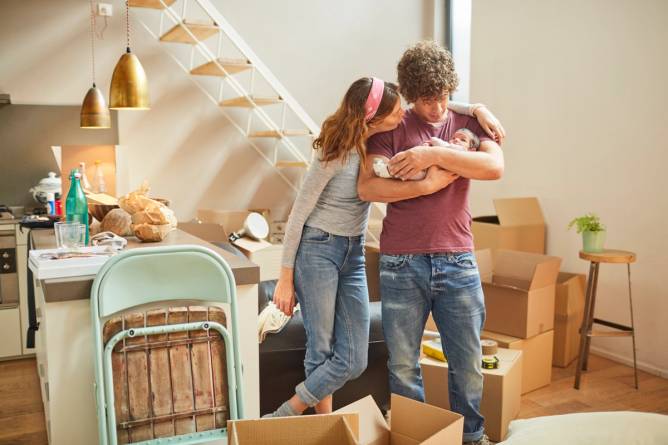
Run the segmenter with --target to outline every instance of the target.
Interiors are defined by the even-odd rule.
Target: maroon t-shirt
[[[433,194],[388,204],[380,241],[380,252],[387,254],[408,254],[473,251],[473,239],[471,229],[471,216],[468,203],[469,179],[460,177],[447,187]],[[421,120],[411,108],[405,115],[401,123],[395,130],[375,135],[368,140],[367,147],[368,154],[384,156],[390,158],[400,152],[422,144],[433,136],[446,141],[450,140],[457,129],[467,128],[477,135],[481,141],[490,140],[475,118],[449,111],[446,121],[439,127]]]

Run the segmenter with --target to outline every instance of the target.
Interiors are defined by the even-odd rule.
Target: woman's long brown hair
[[[321,151],[320,160],[326,163],[337,160],[346,161],[349,154],[352,150],[356,150],[360,156],[361,166],[365,166],[366,156],[366,142],[369,126],[381,121],[392,112],[399,97],[396,84],[385,82],[383,96],[375,115],[369,122],[365,121],[365,105],[372,83],[372,78],[361,78],[354,82],[349,88],[345,95],[341,104],[335,113],[328,117],[322,124],[320,135],[313,143],[313,149]]]

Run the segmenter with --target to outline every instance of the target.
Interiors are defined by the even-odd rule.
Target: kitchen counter
[[[53,445],[87,445],[98,443],[96,414],[93,383],[93,359],[90,295],[94,275],[34,280],[36,310],[40,326],[36,333],[36,354],[49,441]],[[257,333],[259,267],[247,259],[235,256],[222,249],[180,230],[174,230],[160,243],[142,243],[134,237],[129,238],[127,249],[172,245],[193,244],[208,247],[222,256],[229,264],[235,276],[239,322],[239,339],[242,364],[246,417],[259,417],[259,351]],[[56,247],[53,229],[35,229],[31,231],[34,249],[43,249]]]

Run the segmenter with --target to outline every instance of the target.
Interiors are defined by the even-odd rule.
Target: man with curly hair
[[[488,136],[475,119],[447,110],[449,95],[457,88],[458,80],[451,54],[435,42],[424,41],[414,45],[405,52],[398,65],[399,90],[412,108],[406,112],[402,122],[394,131],[375,135],[368,142],[367,167],[359,172],[358,192],[362,200],[389,203],[381,234],[380,280],[383,328],[390,358],[388,363],[391,392],[424,401],[424,390],[418,361],[422,336],[427,318],[431,312],[440,333],[449,368],[448,386],[451,410],[464,415],[464,443],[487,444],[480,407],[482,385],[480,333],[485,319],[484,297],[475,258],[468,198],[470,179],[495,180],[501,177],[504,167],[502,152],[497,142]],[[424,196],[420,193],[421,182],[379,178],[373,174],[373,160],[378,157],[390,158],[389,169],[393,176],[405,179],[424,169],[428,171],[426,181],[448,170],[451,180],[439,192]],[[446,142],[460,128],[467,128],[481,140],[477,151],[465,151],[443,144],[424,146],[424,142],[439,139]],[[500,124],[494,138],[500,142],[504,135]]]

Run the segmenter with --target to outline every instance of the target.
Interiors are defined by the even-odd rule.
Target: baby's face
[[[458,131],[457,130],[449,142],[456,145],[459,145],[467,149],[471,149],[471,138],[466,132]]]

